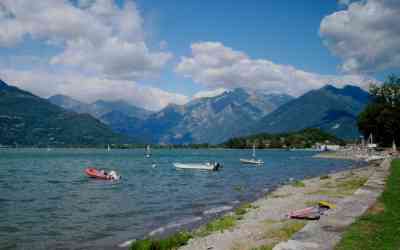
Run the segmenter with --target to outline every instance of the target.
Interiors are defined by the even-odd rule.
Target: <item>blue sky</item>
[[[197,96],[211,95],[227,89],[238,87],[259,91],[288,93],[295,96],[330,83],[339,86],[349,83],[365,87],[370,83],[381,79],[389,72],[397,72],[400,65],[400,46],[398,42],[383,42],[381,41],[400,41],[399,31],[390,24],[399,22],[400,4],[392,0],[338,1],[292,1],[288,0],[274,1],[213,1],[107,0],[41,1],[37,5],[28,0],[22,1],[4,0],[0,5],[0,29],[5,31],[0,36],[0,77],[44,97],[59,93],[89,102],[98,99],[123,99],[133,104],[151,109],[159,109],[171,102],[182,104]]]
[[[319,25],[323,17],[337,10],[340,6],[334,1],[291,1],[287,0],[277,1],[230,1],[226,0],[216,1],[152,1],[143,0],[137,2],[139,7],[152,24],[152,39],[156,41],[163,40],[168,41],[168,48],[177,55],[190,55],[189,45],[193,42],[202,41],[218,41],[237,50],[244,51],[252,58],[266,58],[280,64],[290,64],[305,70],[327,74],[336,74],[338,61],[323,44],[318,34]],[[169,84],[168,89],[174,91],[183,91],[188,94],[192,94],[202,86],[187,84],[188,80],[167,72],[165,78]]]

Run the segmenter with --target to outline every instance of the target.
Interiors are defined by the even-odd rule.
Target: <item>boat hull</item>
[[[180,169],[190,169],[201,170],[214,171],[218,170],[219,166],[218,165],[210,164],[188,164],[178,163],[174,163],[175,168]]]
[[[249,164],[258,165],[263,164],[265,163],[261,160],[249,159],[240,159],[240,162],[243,164]]]
[[[93,178],[105,180],[111,180],[112,177],[108,175],[106,175],[95,168],[86,168],[85,171],[86,175],[91,178]]]

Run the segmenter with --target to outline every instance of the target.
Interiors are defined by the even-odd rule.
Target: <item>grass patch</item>
[[[179,247],[184,245],[194,236],[188,232],[180,232],[163,239],[145,239],[133,242],[130,248],[130,250],[170,250],[179,248]]]
[[[200,227],[199,229],[195,231],[195,235],[201,237],[203,237],[217,231],[223,232],[225,230],[232,229],[236,224],[237,220],[241,219],[241,216],[233,215],[226,215],[221,218],[212,221],[205,225]]]
[[[354,191],[364,185],[364,183],[369,179],[366,177],[358,177],[356,178],[355,178],[341,182],[338,183],[337,187],[343,191]]]
[[[295,181],[291,184],[293,187],[305,187],[305,185],[303,181],[297,180]]]
[[[317,206],[319,204],[319,200],[310,200],[305,202],[305,206]]]
[[[262,220],[263,224],[265,224],[267,226],[275,224],[281,222],[278,220],[267,219],[263,221]]]
[[[248,211],[248,210],[252,209],[256,209],[258,207],[256,206],[255,206],[250,203],[245,203],[243,204],[239,207],[234,210],[235,215],[241,216],[247,213]]]
[[[364,185],[364,183],[369,179],[366,177],[351,177],[350,179],[346,179],[338,181],[331,181],[323,184],[319,190],[306,193],[309,195],[323,195],[336,198],[342,198],[346,196],[351,195],[359,188]]]
[[[338,250],[352,250],[361,249],[365,250],[380,249],[400,249],[400,165],[400,160],[398,159],[392,162],[391,173],[387,181],[385,189],[383,193],[379,199],[377,204],[370,209],[362,216],[353,223],[344,234],[342,239],[335,249]]]
[[[285,222],[282,227],[268,231],[265,236],[268,238],[272,239],[278,243],[278,242],[285,241],[291,238],[293,234],[294,234],[300,230],[304,227],[306,223],[301,221],[290,221],[286,223]]]
[[[342,198],[346,196],[346,194],[340,193],[339,193],[335,190],[323,189],[321,189],[319,190],[305,193],[308,195],[321,195],[328,196],[334,198]]]
[[[251,250],[272,250],[274,246],[280,242],[288,240],[297,232],[303,228],[306,224],[306,222],[300,221],[287,221],[283,222],[278,220],[270,220],[268,219],[262,222],[265,224],[267,230],[266,230],[264,235],[264,239],[268,240],[268,244],[257,247],[251,248]],[[237,243],[235,247],[231,250],[236,250],[249,249],[247,244],[243,245],[248,247],[242,248],[243,244]]]
[[[251,250],[272,250],[274,246],[272,245],[263,245],[265,246],[261,246],[256,248],[252,248]]]

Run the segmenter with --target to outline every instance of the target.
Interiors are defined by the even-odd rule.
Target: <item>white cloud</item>
[[[106,78],[135,80],[145,77],[156,75],[173,56],[170,52],[151,52],[145,42],[145,34],[142,28],[143,21],[137,8],[133,1],[126,1],[122,8],[118,7],[113,0],[79,0],[77,7],[69,1],[42,0],[38,1],[24,0],[1,0],[0,6],[0,46],[14,47],[21,43],[28,34],[34,39],[48,42],[48,44],[56,45],[62,48],[63,52],[54,56],[51,61],[52,64],[62,65],[92,73]]]
[[[209,97],[214,97],[220,95],[228,90],[225,89],[223,88],[218,88],[214,90],[210,90],[200,91],[198,92],[191,98],[195,99]]]
[[[319,88],[328,83],[339,87],[348,84],[358,85],[362,87],[368,86],[373,79],[365,76],[357,75],[346,75],[342,76],[332,75],[323,75],[304,71],[297,69],[290,65],[283,65],[277,64],[265,59],[251,59],[244,53],[225,46],[218,42],[199,42],[191,45],[192,53],[192,57],[182,57],[180,63],[176,66],[175,71],[183,76],[192,78],[196,82],[205,85],[208,89],[217,88],[223,88],[230,89],[239,87],[256,90],[264,90],[270,92],[277,92],[286,93],[296,96],[300,95],[312,89]]]
[[[345,72],[375,73],[381,71],[400,67],[400,0],[364,0],[362,1],[351,2],[345,10],[338,11],[324,18],[320,25],[320,35],[326,45],[332,52],[344,61],[340,68]]]
[[[46,71],[32,70],[21,71],[12,69],[4,69],[0,71],[0,78],[11,84],[34,93],[43,97],[48,97],[55,94],[62,94],[70,96],[84,102],[92,102],[99,99],[108,100],[124,100],[132,104],[152,110],[158,110],[164,107],[170,103],[183,104],[187,102],[189,98],[183,95],[169,92],[156,88],[142,86],[133,81],[121,80],[115,80],[103,79],[96,77],[88,77],[72,72],[58,72],[50,73]]]

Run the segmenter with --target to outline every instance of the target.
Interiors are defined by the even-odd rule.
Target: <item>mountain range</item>
[[[179,144],[202,143],[218,144],[234,137],[262,133],[275,133],[292,132],[307,128],[319,128],[324,131],[345,139],[356,138],[359,134],[356,124],[357,116],[369,101],[369,94],[359,87],[348,85],[342,88],[337,88],[331,85],[327,85],[322,88],[310,91],[296,98],[283,94],[268,94],[261,92],[244,90],[240,88],[225,92],[217,96],[194,99],[186,104],[182,105],[171,104],[157,112],[148,111],[121,101],[112,102],[99,100],[91,104],[86,104],[65,96],[54,96],[49,99],[51,102],[79,113],[89,113],[111,127],[114,131],[139,139],[144,142],[166,144]]]
[[[357,138],[359,134],[356,124],[357,116],[369,101],[369,94],[360,88],[348,85],[342,88],[338,88],[328,85],[322,88],[310,91],[296,98],[283,94],[269,94],[262,92],[234,89],[213,97],[206,97],[194,99],[183,105],[170,104],[161,110],[156,112],[137,107],[121,100],[113,101],[98,100],[92,103],[85,103],[64,95],[56,95],[45,100],[30,93],[8,85],[1,80],[0,89],[0,121],[1,139],[0,144],[14,143],[25,144],[88,144],[130,141],[134,138],[142,142],[165,144],[179,144],[202,143],[218,144],[234,137],[243,136],[260,133],[278,133],[298,131],[307,128],[317,128],[342,138]]]
[[[170,105],[158,112],[149,116],[138,129],[138,131],[144,131],[147,136],[150,136],[151,141],[164,144],[209,143],[214,144],[219,143],[239,134],[242,127],[247,127],[251,125],[267,114],[271,112],[281,105],[292,99],[292,96],[284,95],[268,94],[253,92],[248,92],[242,89],[235,89],[231,91],[227,91],[220,95],[213,97],[195,99],[184,105]]]
[[[47,100],[34,95],[28,92],[12,86],[0,80],[0,144],[7,145],[28,145],[45,146],[54,145],[59,146],[82,145],[98,145],[102,144],[130,142],[126,137],[115,133],[106,125],[88,114],[78,114],[64,109],[51,103]]]
[[[369,93],[356,86],[348,85],[342,88],[337,88],[327,84],[325,87],[315,90],[310,91],[299,97],[281,106],[277,109],[264,117],[259,121],[247,129],[246,133],[251,134],[264,132],[267,133],[278,133],[296,131],[306,128],[319,128],[324,131],[342,138],[347,139],[357,138],[359,134],[357,127],[357,116],[364,108],[370,99]]]
[[[88,113],[110,126],[113,130],[151,143],[172,144],[201,143],[219,143],[239,134],[242,126],[247,127],[257,121],[262,117],[271,112],[281,105],[291,100],[293,97],[281,94],[268,94],[253,92],[249,92],[242,89],[235,89],[214,97],[201,98],[195,99],[184,105],[177,105],[171,104],[157,112],[151,112],[134,106],[122,101],[111,102],[100,100],[90,104],[83,103],[66,96],[57,95],[49,98],[52,103],[79,113]]]
[[[91,103],[85,103],[64,95],[55,95],[48,98],[50,102],[65,109],[73,111],[77,113],[86,113],[91,115],[96,118],[101,119],[105,115],[111,112],[116,111],[120,113],[130,117],[134,117],[140,119],[144,119],[148,116],[154,112],[150,111],[130,104],[122,100],[112,101],[99,100],[95,102]]]

